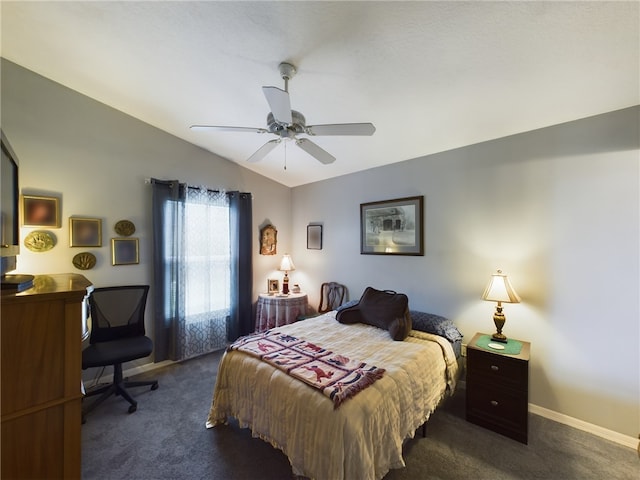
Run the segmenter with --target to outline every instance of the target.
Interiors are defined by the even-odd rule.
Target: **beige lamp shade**
[[[286,272],[295,270],[295,266],[289,254],[284,254],[280,264],[279,270],[281,271],[285,271]]]
[[[483,300],[510,303],[520,303],[520,298],[511,285],[506,275],[499,269],[497,273],[493,274],[481,297]]]

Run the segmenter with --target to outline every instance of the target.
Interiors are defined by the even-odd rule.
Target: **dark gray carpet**
[[[204,425],[210,405],[220,353],[216,353],[141,375],[139,378],[157,378],[161,386],[158,390],[139,389],[132,391],[139,403],[137,412],[128,415],[126,402],[118,397],[112,397],[90,414],[82,428],[82,473],[84,479],[236,479],[277,480],[293,478],[287,458],[282,453],[261,440],[252,438],[247,429],[239,429],[236,424],[207,430]],[[391,471],[384,480],[427,479],[634,479],[640,478],[640,460],[636,451],[530,413],[529,445],[524,445],[464,421],[464,389],[459,391],[442,405],[429,420],[427,438],[417,436],[405,444],[406,468]]]

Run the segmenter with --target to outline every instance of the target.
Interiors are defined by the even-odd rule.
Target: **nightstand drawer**
[[[475,379],[479,381],[489,382],[493,385],[525,390],[526,392],[528,385],[528,362],[506,357],[489,352],[473,349],[468,349],[467,381]]]
[[[527,444],[528,416],[528,400],[526,392],[520,392],[507,389],[495,388],[479,383],[468,385],[466,411],[467,420]]]

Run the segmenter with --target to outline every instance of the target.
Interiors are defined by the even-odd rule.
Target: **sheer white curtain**
[[[164,277],[161,283],[165,291],[164,318],[170,319],[171,343],[168,356],[175,360],[187,359],[225,347],[227,338],[227,324],[230,311],[230,254],[229,203],[226,193],[196,187],[180,186],[180,196],[165,201],[163,211],[162,243],[172,247],[164,249],[163,267]]]
[[[184,234],[182,254],[182,285],[178,290],[180,298],[179,302],[184,305],[184,320],[180,322],[178,330],[178,349],[180,358],[188,358],[222,348],[226,345],[227,331],[226,327],[230,309],[230,264],[229,203],[226,193],[202,188],[187,187],[185,192],[184,215]]]

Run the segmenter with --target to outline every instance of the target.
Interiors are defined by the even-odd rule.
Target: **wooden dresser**
[[[2,291],[0,312],[1,376],[1,453],[0,478],[81,478],[81,368],[82,302],[91,283],[82,275],[72,274],[36,275],[33,287],[20,293]]]
[[[477,333],[467,346],[466,401],[466,420],[526,444],[528,440],[528,390],[530,343],[522,341],[521,352],[511,355],[502,353],[498,350],[490,350],[479,347],[475,344],[483,334]]]

